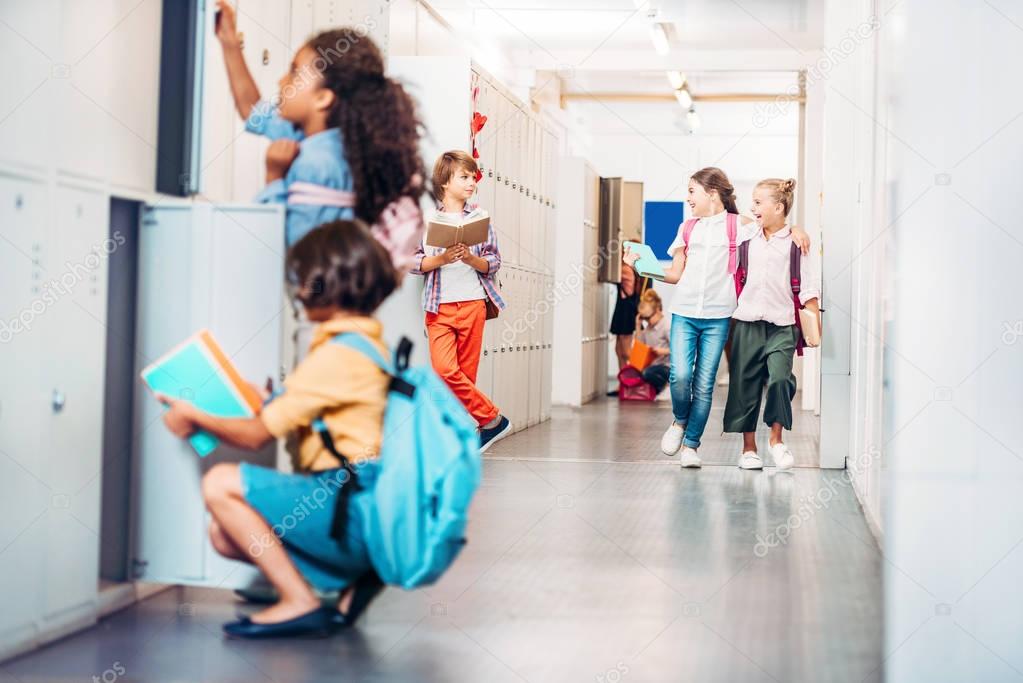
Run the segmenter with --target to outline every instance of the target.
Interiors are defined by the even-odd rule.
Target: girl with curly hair
[[[256,202],[286,204],[286,240],[289,247],[315,226],[334,220],[358,218],[370,226],[379,222],[386,209],[403,196],[417,201],[423,190],[423,170],[417,147],[421,129],[412,100],[399,83],[384,76],[384,63],[379,49],[361,28],[346,27],[318,33],[296,52],[288,72],[279,80],[280,92],[271,101],[263,100],[245,62],[236,25],[235,11],[227,0],[218,0],[217,36],[222,45],[234,102],[249,131],[272,139],[266,155],[266,187],[257,195]],[[397,255],[391,250],[395,264],[412,254]]]

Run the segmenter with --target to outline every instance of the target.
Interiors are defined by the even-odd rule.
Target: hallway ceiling
[[[693,95],[782,94],[796,82],[796,70],[811,60],[824,41],[824,0],[565,0],[543,3],[532,0],[437,0],[430,4],[459,31],[465,31],[511,64],[531,82],[533,70],[557,70],[563,93],[587,96],[596,93],[670,96],[672,91],[665,74],[666,68],[684,71]],[[652,117],[648,124],[659,130],[676,131],[681,108],[674,100],[640,104],[621,101],[594,102],[576,99],[568,108],[595,129],[616,130],[622,126],[622,117]],[[717,104],[698,101],[695,106],[703,113],[730,118],[731,113],[748,122],[754,104]],[[671,47],[667,55],[658,54],[649,33],[654,22],[664,25]],[[713,126],[711,117],[701,116],[702,122],[720,130],[732,128],[724,120]],[[768,128],[756,132],[769,135],[782,130]]]
[[[658,0],[649,2],[626,0],[559,0],[545,4],[534,0],[438,0],[430,4],[452,23],[472,30],[495,41],[501,49],[537,53],[537,57],[564,61],[576,51],[616,52],[638,50],[656,57],[649,35],[651,19],[668,25],[673,50],[772,49],[811,50],[820,46],[823,34],[824,0]]]

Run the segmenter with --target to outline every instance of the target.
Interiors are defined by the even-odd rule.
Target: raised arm
[[[229,81],[236,109],[243,120],[247,119],[260,98],[259,90],[246,64],[242,50],[241,41],[237,29],[236,12],[228,0],[217,0],[217,10],[220,14],[216,35],[222,46]]]

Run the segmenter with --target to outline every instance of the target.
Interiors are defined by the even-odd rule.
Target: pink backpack
[[[738,222],[738,214],[728,213],[726,217],[726,224],[729,242],[729,249],[728,272],[733,275],[735,281],[736,293],[737,297],[741,290],[740,275],[738,271],[737,254]],[[682,228],[686,254],[687,253],[691,235],[695,226],[700,218],[691,218],[683,223]]]
[[[656,400],[656,392],[653,386],[648,383],[643,379],[641,371],[630,365],[625,365],[618,374],[619,386],[619,392],[618,396],[620,401],[642,401],[649,402]]]
[[[387,250],[397,271],[403,274],[411,268],[415,260],[415,253],[422,239],[424,228],[423,216],[419,206],[415,200],[408,196],[401,196],[390,203],[382,212],[375,223],[370,228],[373,235]],[[331,206],[342,208],[354,208],[356,201],[355,193],[306,182],[293,182],[288,189],[288,204]]]

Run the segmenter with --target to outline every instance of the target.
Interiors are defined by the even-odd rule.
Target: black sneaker
[[[480,439],[480,453],[485,452],[492,444],[508,435],[511,430],[511,422],[504,416],[500,414],[498,424],[491,428],[481,428],[479,433]]]

